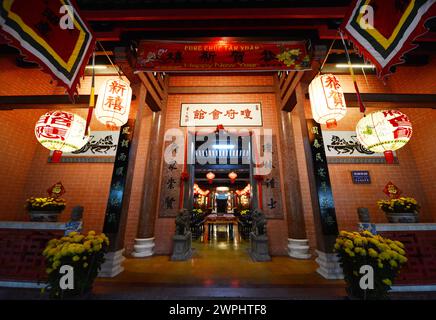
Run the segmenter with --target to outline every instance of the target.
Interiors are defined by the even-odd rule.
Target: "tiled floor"
[[[343,281],[326,280],[316,273],[316,262],[312,260],[296,260],[285,257],[273,257],[271,262],[253,262],[248,254],[248,247],[247,243],[237,244],[226,241],[216,241],[208,244],[193,242],[194,254],[191,260],[179,262],[170,261],[168,256],[156,256],[145,259],[127,259],[124,263],[125,271],[117,277],[110,279],[99,279],[95,289],[97,294],[114,296],[117,289],[127,295],[132,296],[128,292],[139,294],[142,288],[161,288],[160,292],[170,298],[174,295],[180,297],[225,297],[270,298],[342,298],[345,294]]]
[[[92,295],[86,299],[153,299],[157,300],[172,299],[263,299],[345,299],[344,281],[326,280],[316,273],[317,263],[313,260],[297,260],[286,257],[273,257],[271,262],[253,262],[249,256],[247,243],[236,244],[228,241],[219,241],[213,240],[208,244],[204,244],[197,241],[193,243],[194,251],[193,257],[187,261],[170,261],[169,256],[154,256],[149,258],[139,259],[128,258],[123,264],[126,270],[115,278],[96,279]],[[0,288],[0,300],[7,299],[48,299],[41,295],[39,290],[23,289],[12,289]]]

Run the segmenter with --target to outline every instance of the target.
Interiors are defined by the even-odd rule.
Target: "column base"
[[[150,238],[139,238],[135,239],[134,252],[133,250],[132,256],[137,258],[148,257],[153,255],[154,253],[154,249],[155,245],[154,241],[154,237]]]
[[[318,263],[319,267],[317,271],[320,275],[327,279],[344,279],[343,271],[341,267],[339,262],[339,258],[336,253],[327,253],[317,250],[316,251],[318,256],[315,261]]]
[[[124,249],[123,249],[113,252],[108,252],[105,256],[105,262],[102,264],[100,272],[99,271],[98,277],[106,277],[111,278],[116,276],[121,273],[124,269],[122,266],[122,262],[126,259],[123,255]]]
[[[293,258],[300,259],[309,259],[311,258],[311,254],[309,252],[309,240],[307,239],[296,239],[288,238],[288,255]]]

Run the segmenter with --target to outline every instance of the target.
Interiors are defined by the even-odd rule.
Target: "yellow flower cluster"
[[[377,204],[379,208],[386,212],[413,212],[419,210],[420,207],[415,199],[410,197],[399,197],[401,198],[397,198],[386,200],[381,200],[377,201]]]
[[[404,245],[400,242],[384,238],[379,235],[373,235],[370,231],[354,232],[341,231],[338,238],[336,240],[335,246],[335,251],[342,255],[344,258],[348,257],[352,259],[358,255],[362,256],[366,256],[370,259],[375,259],[376,265],[382,269],[385,265],[389,265],[393,269],[398,269],[403,263],[407,262],[406,253],[404,249]]]
[[[61,266],[62,262],[71,261],[76,263],[83,260],[82,266],[87,269],[88,265],[88,256],[100,251],[109,245],[109,240],[105,234],[96,235],[95,231],[89,231],[87,236],[72,231],[69,236],[65,236],[59,239],[53,239],[48,242],[47,246],[43,252],[43,254],[46,258],[48,267],[45,272],[50,273]]]
[[[64,209],[66,205],[66,203],[65,199],[61,198],[45,197],[31,197],[26,200],[26,207],[29,209],[38,209],[55,208]]]

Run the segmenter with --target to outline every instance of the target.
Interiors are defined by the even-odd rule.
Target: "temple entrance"
[[[251,230],[251,210],[253,206],[252,175],[252,168],[250,155],[251,145],[251,139],[250,135],[242,136],[231,134],[224,130],[219,130],[210,135],[195,134],[195,163],[192,168],[194,173],[193,192],[193,205],[192,229],[193,239],[198,243],[224,248],[234,245],[238,246],[249,239],[249,234]]]

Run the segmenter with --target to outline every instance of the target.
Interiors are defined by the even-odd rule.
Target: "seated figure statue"
[[[65,228],[65,236],[67,236],[72,232],[76,232],[80,233],[81,232],[83,228],[83,224],[82,220],[84,208],[83,206],[77,206],[72,209],[71,217],[70,220],[66,223]]]

